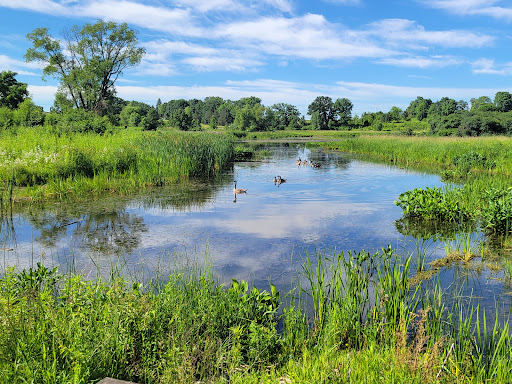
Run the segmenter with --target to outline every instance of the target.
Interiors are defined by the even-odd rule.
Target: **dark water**
[[[444,185],[438,176],[353,159],[346,155],[306,149],[303,144],[280,144],[269,147],[273,154],[262,161],[237,163],[233,169],[215,180],[187,183],[177,187],[156,189],[131,197],[112,197],[80,204],[54,203],[31,207],[2,223],[0,262],[4,268],[13,265],[21,269],[42,261],[47,265],[59,265],[61,271],[75,271],[94,277],[99,273],[107,276],[112,269],[121,269],[125,274],[141,279],[164,274],[178,265],[209,262],[222,280],[229,281],[233,278],[248,280],[258,286],[266,288],[270,279],[277,287],[289,288],[300,269],[300,263],[306,252],[314,255],[317,250],[326,253],[366,250],[373,252],[389,244],[403,255],[424,253],[429,261],[446,255],[443,242],[416,238],[421,229],[401,220],[401,209],[393,203],[403,191],[419,187]],[[464,293],[490,298],[503,297],[501,303],[509,303],[509,288],[496,278],[500,274],[486,269],[479,271],[457,264],[445,268],[441,274],[443,284],[448,291],[455,281],[465,283]],[[317,169],[307,166],[296,166],[297,157],[320,162],[322,166]],[[247,189],[249,193],[233,196],[233,179],[238,180],[238,187]],[[287,181],[279,186],[272,182],[278,174]]]

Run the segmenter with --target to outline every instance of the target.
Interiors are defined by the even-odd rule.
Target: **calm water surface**
[[[234,278],[248,280],[258,286],[267,288],[269,279],[277,286],[286,289],[294,279],[306,252],[315,255],[316,250],[327,253],[365,250],[373,252],[388,244],[406,254],[422,247],[430,259],[445,257],[444,245],[438,242],[417,240],[398,231],[402,210],[393,203],[403,191],[419,187],[430,187],[444,185],[438,176],[357,160],[343,154],[305,149],[303,144],[280,144],[267,147],[273,152],[265,161],[237,163],[233,169],[215,180],[153,190],[137,196],[109,198],[79,205],[62,203],[33,207],[2,223],[2,262],[4,267],[14,265],[21,269],[42,261],[48,265],[60,265],[61,270],[72,270],[94,277],[98,271],[107,275],[111,269],[122,267],[129,274],[144,278],[172,269],[175,264],[202,262],[206,259],[213,264],[214,270],[225,282]],[[509,304],[508,288],[489,271],[474,272],[457,265],[448,268],[440,275],[448,290],[455,280],[465,282],[465,295],[474,292],[484,297],[503,296],[502,303]],[[295,165],[297,157],[322,162],[320,169]],[[233,179],[238,180],[238,187],[247,189],[249,193],[233,196]],[[279,186],[273,184],[273,180],[278,174],[287,181]]]

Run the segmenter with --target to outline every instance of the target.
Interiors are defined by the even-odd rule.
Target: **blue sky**
[[[353,102],[355,115],[367,111],[388,111],[393,105],[403,109],[418,96],[438,100],[444,96],[469,101],[471,97],[488,96],[493,98],[497,91],[512,91],[512,6],[510,1],[490,0],[227,0],[0,0],[0,70],[18,71],[18,80],[28,83],[33,100],[47,110],[51,107],[58,82],[54,79],[41,80],[42,71],[37,64],[25,62],[23,57],[29,46],[25,36],[37,27],[47,27],[53,36],[61,38],[64,28],[94,22],[100,18],[106,21],[125,22],[138,33],[139,43],[148,51],[140,66],[126,71],[116,85],[119,96],[125,99],[142,101],[154,106],[157,100],[204,98],[214,96],[235,100],[248,96],[259,96],[266,106],[282,101],[294,105],[304,113],[316,96],[347,97]]]

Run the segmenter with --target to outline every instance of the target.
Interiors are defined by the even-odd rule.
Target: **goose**
[[[234,187],[233,191],[235,195],[238,194],[242,194],[247,193],[247,189],[236,188],[237,184],[237,182],[238,181],[234,180]]]

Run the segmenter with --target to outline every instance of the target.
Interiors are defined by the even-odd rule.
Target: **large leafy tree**
[[[512,110],[512,94],[504,91],[505,92],[498,92],[495,94],[494,103],[497,110],[501,112],[508,112]]]
[[[350,121],[353,107],[352,103],[349,99],[345,98],[338,98],[333,105],[333,111],[335,119],[339,125],[346,125]]]
[[[141,60],[146,50],[137,46],[138,40],[134,31],[128,27],[126,23],[119,24],[99,20],[94,24],[86,24],[82,27],[76,26],[65,32],[63,42],[51,36],[46,28],[39,28],[28,34],[27,38],[32,44],[32,48],[28,49],[25,57],[27,61],[37,61],[43,64],[43,79],[47,76],[53,76],[59,79],[61,83],[61,88],[73,102],[74,107],[96,112],[101,115],[107,110],[109,100],[115,95],[114,84],[125,69],[137,65]]]
[[[14,109],[28,97],[27,84],[19,82],[15,79],[17,72],[7,71],[2,71],[0,74],[0,107],[7,107],[11,109]]]
[[[328,122],[334,118],[332,98],[327,96],[318,96],[308,107],[308,114],[312,116],[316,112],[318,115],[318,123],[319,129],[328,129]]]

